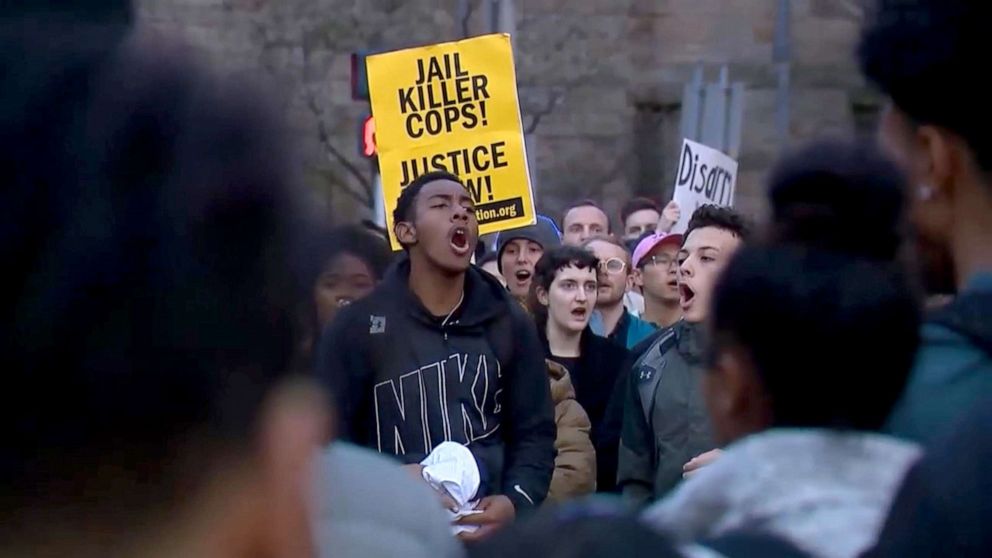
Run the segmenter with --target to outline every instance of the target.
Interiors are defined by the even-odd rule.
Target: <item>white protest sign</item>
[[[706,146],[702,144],[685,139],[683,143],[674,191],[673,200],[679,205],[681,212],[680,220],[672,227],[672,232],[684,233],[693,214],[700,205],[712,204],[729,207],[733,207],[738,162],[718,150]]]

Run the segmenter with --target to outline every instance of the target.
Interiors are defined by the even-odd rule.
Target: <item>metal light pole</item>
[[[776,123],[778,136],[781,148],[786,148],[789,142],[790,106],[791,50],[791,7],[790,0],[779,0],[778,4],[773,49],[773,62],[775,63],[778,80],[776,114]]]
[[[512,36],[516,34],[516,21],[515,8],[513,0],[486,0],[487,8],[487,18],[489,31],[493,33],[506,33]]]

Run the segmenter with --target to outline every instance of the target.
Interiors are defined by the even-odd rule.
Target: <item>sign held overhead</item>
[[[683,142],[676,180],[673,199],[681,207],[681,217],[671,232],[684,233],[695,210],[702,205],[711,204],[729,207],[733,207],[738,165],[737,161],[717,150],[685,138]]]
[[[459,41],[374,55],[367,59],[371,106],[376,125],[376,139],[388,229],[394,249],[400,247],[393,235],[392,213],[401,190],[420,176],[434,170],[448,171],[460,177],[474,198],[481,235],[535,223],[534,203],[526,156],[517,95],[515,72],[509,35],[495,34]]]

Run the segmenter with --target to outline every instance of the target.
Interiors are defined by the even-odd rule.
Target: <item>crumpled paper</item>
[[[451,497],[458,504],[455,510],[446,510],[452,523],[452,532],[457,535],[462,532],[475,532],[479,526],[470,526],[454,525],[454,522],[465,516],[482,512],[475,509],[478,502],[475,498],[481,484],[480,471],[473,455],[465,446],[454,442],[442,442],[420,463],[423,467],[422,475],[426,482],[436,490]]]

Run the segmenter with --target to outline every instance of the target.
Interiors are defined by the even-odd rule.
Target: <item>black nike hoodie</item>
[[[409,288],[410,261],[404,256],[370,295],[343,309],[325,330],[318,348],[316,370],[338,402],[338,436],[395,457],[405,464],[418,463],[440,443],[449,440],[467,445],[481,468],[483,490],[478,496],[504,494],[512,501],[519,512],[538,505],[545,499],[554,467],[556,430],[543,352],[534,323],[496,280],[473,266],[466,272],[464,301],[450,317],[435,317],[428,312]]]

